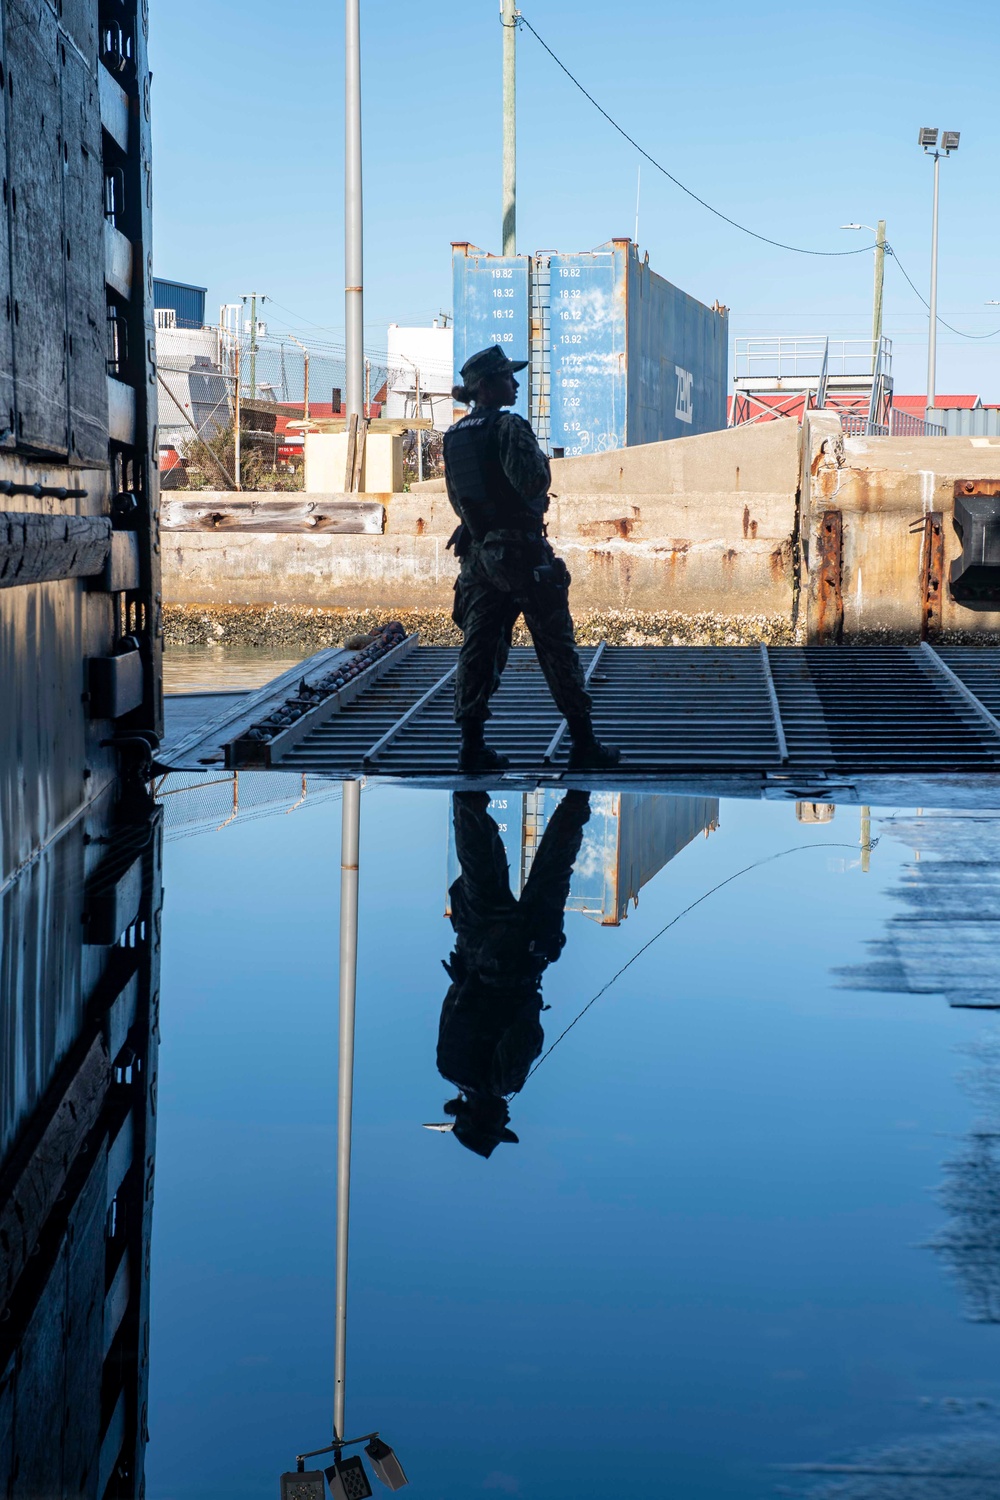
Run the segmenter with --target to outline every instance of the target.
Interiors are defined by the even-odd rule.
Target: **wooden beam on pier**
[[[243,494],[220,492],[202,492],[196,497],[167,492],[161,498],[160,526],[162,530],[203,532],[238,531],[263,533],[364,534],[381,535],[385,528],[385,506],[378,500],[331,494],[290,495],[278,492],[259,492],[252,499]]]
[[[109,518],[100,516],[48,515],[0,510],[0,588],[93,576],[102,571],[111,549],[112,526]]]

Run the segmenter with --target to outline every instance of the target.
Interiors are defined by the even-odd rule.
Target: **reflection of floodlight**
[[[398,1458],[390,1446],[375,1437],[370,1441],[365,1450],[370,1459],[377,1478],[392,1491],[398,1490],[409,1484]]]
[[[958,149],[960,137],[960,132],[954,131],[942,131],[941,143],[942,149],[946,152]]]
[[[918,143],[924,148],[936,146],[938,139],[938,128],[932,128],[924,127],[920,129]]]
[[[301,1472],[287,1472],[280,1476],[280,1492],[281,1500],[325,1500],[324,1476],[322,1470]]]
[[[454,1129],[454,1122],[428,1122],[423,1124],[423,1128],[440,1133],[452,1132]]]
[[[333,1500],[369,1500],[373,1493],[360,1457],[354,1456],[345,1459],[337,1458],[332,1466],[325,1471]]]

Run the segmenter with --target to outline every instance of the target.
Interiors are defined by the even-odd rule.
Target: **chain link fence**
[[[222,328],[176,329],[164,317],[157,329],[157,383],[161,488],[173,490],[302,490],[304,479],[302,422],[341,416],[346,383],[346,356],[343,346],[291,336],[236,334]],[[385,352],[365,352],[365,415],[376,419],[391,413],[401,419],[415,415],[419,404],[425,417],[438,414],[440,398],[415,394],[413,370],[390,368]],[[441,432],[420,432],[409,430],[403,436],[405,482],[441,473]]]

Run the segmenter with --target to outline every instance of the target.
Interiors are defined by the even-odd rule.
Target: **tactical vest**
[[[496,428],[500,410],[474,408],[472,412],[448,430],[443,441],[447,489],[451,503],[475,541],[482,541],[489,532],[500,529],[539,531],[547,500],[522,496],[509,481],[501,463]]]

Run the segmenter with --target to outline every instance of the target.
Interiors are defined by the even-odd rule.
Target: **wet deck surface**
[[[531,649],[514,649],[494,703],[488,741],[511,760],[510,781],[554,776],[588,786],[638,782],[686,791],[693,784],[752,788],[784,781],[803,794],[851,781],[918,776],[932,783],[940,777],[992,778],[1000,772],[1000,651],[921,646],[875,648],[587,648],[582,651],[599,735],[622,749],[622,765],[609,777],[567,772],[568,738]],[[261,766],[333,777],[383,776],[457,785],[458,732],[453,721],[454,649],[417,646],[342,704],[337,693],[260,748],[248,743],[245,731],[290,698],[299,683],[328,669],[334,653],[312,657],[256,693],[234,701],[229,717],[206,699],[203,733],[197,731],[198,704],[189,700],[168,709],[168,739],[160,756],[163,767]]]

